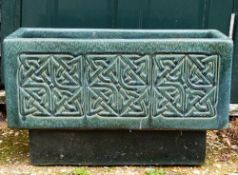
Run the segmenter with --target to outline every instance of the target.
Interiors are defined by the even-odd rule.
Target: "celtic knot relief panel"
[[[82,69],[82,57],[73,57],[69,55],[21,55],[19,58],[20,65],[18,74],[19,96],[19,109],[22,115],[25,116],[31,115],[32,116],[82,116],[84,113],[83,109],[82,92],[82,75],[80,70]]]
[[[66,54],[23,54],[18,57],[19,67],[17,74],[19,112],[21,116],[56,117],[81,117],[85,116],[110,117],[157,117],[161,116],[166,117],[213,117],[217,114],[216,110],[217,106],[218,84],[219,57],[215,55],[183,54],[164,54],[150,55],[128,54],[93,54],[74,56]]]
[[[136,117],[141,117],[149,115],[149,104],[150,96],[149,92],[150,88],[149,81],[149,76],[150,60],[149,56],[129,55],[88,55],[86,64],[88,69],[86,73],[88,82],[89,91],[89,107],[90,115],[97,114],[101,116]]]
[[[214,55],[210,56],[200,55],[156,55],[154,61],[155,64],[153,73],[155,77],[153,80],[153,94],[155,102],[155,106],[153,110],[153,116],[161,115],[168,117],[175,117],[173,116],[182,117],[211,117],[216,115],[217,98],[218,90],[218,56]]]

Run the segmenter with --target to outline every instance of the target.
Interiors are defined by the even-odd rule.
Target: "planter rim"
[[[144,30],[138,29],[100,29],[86,28],[82,29],[74,28],[19,28],[5,39],[14,39],[29,40],[33,39],[52,40],[56,39],[59,40],[63,39],[64,40],[108,40],[106,41],[115,40],[121,40],[126,41],[131,40],[135,41],[137,40],[142,41],[140,40],[157,41],[162,41],[166,40],[171,41],[177,40],[182,41],[206,41],[213,40],[211,41],[224,40],[231,40],[225,35],[218,30],[208,29],[210,30],[205,29],[185,30],[176,30],[170,29],[166,30],[156,29],[148,29]]]

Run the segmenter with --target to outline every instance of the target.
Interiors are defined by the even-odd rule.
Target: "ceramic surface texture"
[[[83,129],[199,129],[203,130],[210,129],[219,129],[227,126],[228,116],[228,108],[230,92],[231,67],[232,59],[232,41],[216,30],[121,30],[99,29],[43,29],[22,28],[12,34],[4,40],[4,62],[5,82],[7,97],[8,126],[18,128],[59,128],[68,129],[72,128]]]

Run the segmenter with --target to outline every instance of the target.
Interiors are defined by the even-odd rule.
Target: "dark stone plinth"
[[[36,165],[201,165],[204,161],[205,155],[205,151],[206,131],[137,131],[115,130],[108,131],[99,130],[95,131],[81,130],[30,130],[30,150],[32,163]]]

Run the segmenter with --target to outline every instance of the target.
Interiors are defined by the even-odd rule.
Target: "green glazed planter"
[[[185,129],[196,130],[219,129],[226,127],[228,120],[228,108],[230,92],[232,53],[232,41],[216,30],[120,30],[98,29],[46,29],[20,28],[4,40],[4,65],[7,106],[8,123],[10,127],[15,128],[41,129],[45,128],[56,129],[161,129]]]
[[[232,41],[218,31],[212,30],[121,30],[95,29],[40,29],[22,28],[13,33],[4,40],[4,70],[6,91],[8,124],[14,128],[29,128],[31,162],[36,165],[130,165],[172,165],[177,164],[200,165],[204,162],[205,154],[206,129],[220,129],[227,126],[230,89],[232,54]]]

